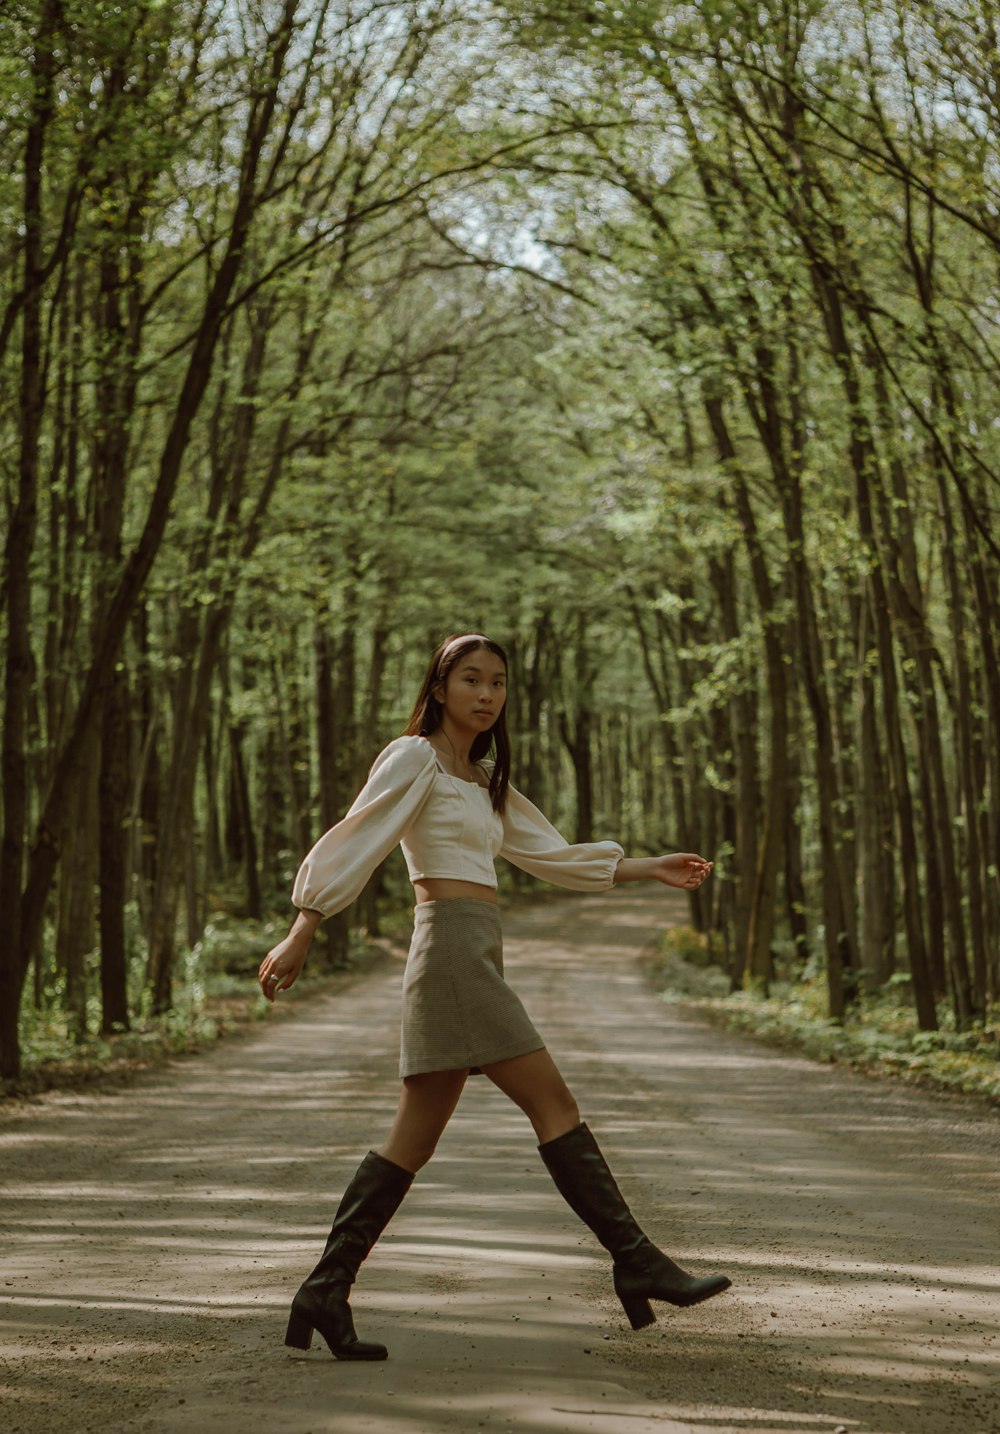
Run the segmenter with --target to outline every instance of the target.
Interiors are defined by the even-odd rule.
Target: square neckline
[[[453,781],[468,787],[474,788],[485,792],[489,795],[489,785],[480,782],[461,778],[449,772],[443,766],[440,755],[428,738],[422,738],[431,748],[438,771]]]

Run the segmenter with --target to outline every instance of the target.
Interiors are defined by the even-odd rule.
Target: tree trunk
[[[586,619],[581,615],[577,620],[573,650],[575,677],[567,703],[560,716],[561,735],[573,767],[576,799],[576,817],[575,842],[586,843],[593,840],[593,754],[592,747],[594,664],[587,640]],[[567,707],[572,704],[573,715],[571,720]]]
[[[111,226],[101,242],[95,328],[103,350],[95,387],[97,418],[92,454],[95,525],[100,568],[95,585],[94,622],[95,641],[104,621],[122,559],[122,537],[131,419],[134,410],[141,329],[140,270],[136,250],[143,195],[132,195],[124,225],[127,280],[122,277],[122,236]],[[99,911],[101,959],[102,1031],[128,1028],[124,910],[127,897],[129,756],[127,680],[119,664],[110,674],[100,718],[99,831]],[[126,78],[125,67],[116,64],[107,80],[107,98],[120,97]],[[123,176],[116,175],[116,189],[123,187]]]
[[[336,723],[337,704],[334,689],[334,644],[328,627],[320,621],[315,629],[316,683],[316,735],[318,762],[320,802],[320,832],[334,825],[340,814],[339,801],[338,765],[336,751],[337,732]],[[349,923],[346,910],[329,916],[323,924],[328,962],[335,967],[346,960],[349,947]]]
[[[885,778],[885,764],[878,740],[877,702],[875,681],[865,662],[869,638],[870,612],[864,604],[859,642],[859,669],[857,707],[858,719],[859,781],[857,803],[861,917],[861,971],[869,986],[875,988],[882,986],[894,970],[895,932],[895,875],[892,851],[892,827],[891,800]]]
[[[82,779],[68,800],[65,815],[67,826],[64,843],[64,854],[59,873],[59,922],[56,933],[56,964],[65,976],[65,1005],[74,1039],[83,1041],[88,1033],[86,957],[94,946],[95,886],[97,875],[97,781],[98,741],[95,733],[87,747],[88,762]]]
[[[252,814],[249,784],[243,751],[242,730],[238,724],[232,724],[229,729],[229,736],[236,814],[240,825],[245,881],[246,899],[245,910],[248,917],[255,920],[261,920],[263,912],[258,866],[257,846]]]
[[[800,970],[805,967],[811,955],[807,901],[803,877],[802,834],[798,815],[801,799],[801,764],[799,755],[803,749],[804,736],[801,718],[801,704],[798,685],[793,683],[789,693],[788,788],[786,814],[787,824],[785,878],[785,894],[787,917],[797,964]]]
[[[210,711],[205,722],[202,750],[204,781],[204,796],[206,817],[205,832],[205,863],[206,879],[210,885],[221,877],[223,865],[222,844],[222,825],[219,814],[220,801],[219,782],[219,767],[215,713]]]
[[[389,633],[387,605],[384,598],[378,603],[371,639],[367,692],[365,702],[364,732],[368,746],[363,759],[364,775],[377,754],[379,722],[382,702],[382,694],[388,649]],[[381,869],[373,875],[361,898],[361,922],[371,937],[380,936],[379,901],[381,889]]]
[[[723,828],[732,835],[733,857],[730,863],[734,904],[735,946],[745,952],[747,975],[757,979],[765,989],[772,975],[771,929],[762,927],[751,945],[751,930],[758,887],[754,878],[753,859],[761,833],[760,778],[757,753],[758,718],[754,677],[748,671],[740,675],[740,687],[731,696],[725,708],[727,731],[719,731],[713,741],[716,764],[728,748],[735,754],[725,774],[736,797],[724,803],[731,810],[723,819]],[[734,558],[731,549],[721,558],[709,557],[709,577],[715,596],[724,641],[735,645],[741,636],[737,606],[737,583]],[[761,877],[765,883],[773,877],[773,868],[768,867]],[[705,837],[705,850],[712,852]],[[773,914],[773,886],[770,909]]]
[[[128,687],[123,673],[116,671],[105,705],[100,741],[99,808],[99,917],[101,962],[102,1032],[129,1029],[126,946],[124,916],[127,893],[128,841],[127,819],[129,787]]]
[[[26,921],[22,903],[28,818],[28,756],[26,744],[26,713],[33,668],[31,649],[31,567],[37,524],[39,446],[44,400],[42,305],[43,269],[42,254],[44,163],[47,134],[53,107],[54,41],[61,14],[60,0],[43,0],[29,69],[32,105],[26,131],[23,166],[22,240],[24,291],[18,409],[20,423],[17,498],[9,524],[4,559],[6,608],[6,657],[3,694],[3,731],[0,755],[3,795],[0,852],[0,911],[4,912],[0,951],[0,1077],[16,1077],[20,1070],[18,1019],[22,987],[38,934],[35,924]],[[64,801],[69,782],[59,794]]]
[[[523,768],[524,789],[535,803],[544,801],[543,783],[542,712],[546,696],[546,674],[549,646],[552,635],[551,612],[544,608],[535,621],[530,661],[526,662],[523,678],[525,710],[523,736],[526,752]]]
[[[972,1016],[981,1021],[985,1017],[986,965],[983,919],[982,855],[979,844],[978,808],[982,789],[977,787],[974,773],[975,721],[972,704],[972,688],[965,634],[965,605],[955,561],[955,535],[948,492],[942,476],[939,486],[940,512],[944,526],[943,563],[946,579],[956,701],[953,716],[954,743],[957,760],[963,817],[962,831],[966,850],[958,857],[967,882],[969,919],[973,946],[973,982],[970,983],[960,906],[957,913],[958,925],[951,928],[950,965],[956,1021],[961,1030]]]

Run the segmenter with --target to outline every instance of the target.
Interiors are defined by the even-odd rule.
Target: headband
[[[439,660],[439,664],[444,661],[449,653],[460,644],[466,643],[474,639],[483,645],[492,646],[492,640],[481,634],[473,633],[468,633],[459,636],[450,641],[442,652]]]

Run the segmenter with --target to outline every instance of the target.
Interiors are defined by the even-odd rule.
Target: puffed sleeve
[[[317,910],[328,916],[342,910],[359,895],[373,872],[397,844],[429,796],[434,780],[435,761],[432,745],[419,737],[398,737],[377,756],[366,783],[343,819],[321,836],[303,861],[295,879],[292,901],[298,908]]]
[[[618,863],[624,855],[623,848],[615,841],[569,844],[530,801],[513,787],[509,785],[503,821],[504,836],[500,854],[519,868],[554,885],[580,891],[609,889],[614,883],[614,876]]]

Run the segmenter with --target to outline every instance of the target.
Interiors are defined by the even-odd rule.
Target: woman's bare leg
[[[430,1072],[404,1078],[394,1123],[384,1144],[378,1149],[377,1154],[414,1174],[431,1159],[440,1137],[456,1107],[468,1075],[467,1069]]]
[[[482,1067],[484,1072],[528,1117],[541,1144],[554,1139],[577,1126],[581,1119],[578,1105],[546,1048]]]

